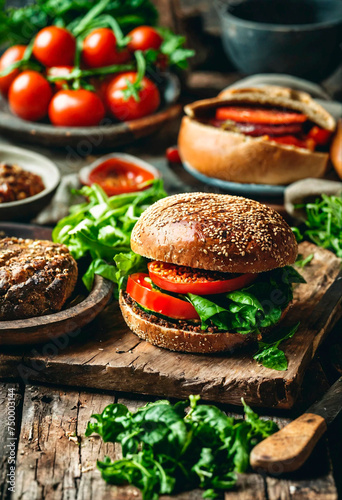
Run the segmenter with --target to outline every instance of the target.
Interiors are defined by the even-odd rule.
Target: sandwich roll
[[[186,106],[178,138],[178,146],[182,161],[206,176],[233,182],[279,185],[285,185],[307,177],[319,178],[324,176],[329,166],[328,146],[336,126],[334,118],[328,113],[307,94],[277,87],[264,87],[253,89],[234,89],[225,91],[217,97],[196,102]]]

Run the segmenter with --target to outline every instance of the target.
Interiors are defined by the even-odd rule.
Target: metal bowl
[[[340,47],[342,40],[342,1],[337,0],[220,0],[217,3],[222,30],[222,36],[224,47],[230,59],[241,72],[249,74],[260,73],[284,73],[307,78],[314,81],[320,81],[333,72],[342,61],[342,54]]]

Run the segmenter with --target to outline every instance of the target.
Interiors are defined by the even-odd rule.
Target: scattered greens
[[[86,186],[75,193],[88,197],[88,201],[71,207],[69,215],[59,221],[52,233],[53,241],[66,244],[76,261],[83,257],[91,257],[92,261],[82,280],[90,291],[96,273],[116,283],[121,283],[125,276],[146,267],[145,261],[142,257],[131,252],[130,243],[131,232],[141,213],[153,203],[166,196],[161,180],[155,180],[147,190],[108,197],[98,185],[94,184],[90,187]]]
[[[291,327],[285,327],[279,328],[273,333],[258,343],[259,348],[257,352],[253,357],[257,362],[268,368],[280,371],[288,370],[288,363],[285,354],[279,347],[280,343],[292,337],[296,332],[300,324],[298,323]]]
[[[322,198],[318,199],[313,203],[309,203],[305,205],[307,217],[305,223],[305,229],[302,234],[298,228],[293,228],[298,241],[301,241],[305,237],[313,242],[317,245],[335,252],[338,257],[342,259],[342,194],[338,196],[329,196],[322,193]]]
[[[96,463],[104,480],[115,485],[133,484],[142,491],[143,500],[157,500],[161,494],[171,494],[200,487],[205,490],[203,497],[214,498],[219,490],[231,489],[236,483],[236,473],[245,472],[249,466],[249,455],[251,450],[258,442],[272,434],[278,429],[274,422],[262,420],[244,403],[245,420],[229,417],[214,405],[198,405],[199,396],[190,396],[190,410],[186,412],[189,401],[181,402],[171,405],[169,401],[157,401],[140,408],[135,412],[130,412],[126,406],[121,404],[112,404],[106,407],[103,412],[92,416],[96,421],[89,422],[86,432],[86,437],[97,432],[105,442],[121,443],[123,458],[112,462],[109,457]]]

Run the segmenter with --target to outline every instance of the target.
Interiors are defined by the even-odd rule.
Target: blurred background
[[[201,97],[211,96],[245,75],[260,73],[283,73],[295,75],[321,84],[334,99],[342,100],[342,0],[152,0],[159,12],[160,25],[173,28],[176,33],[184,34],[187,38],[187,46],[196,49],[196,55],[191,59],[185,80],[186,86],[192,94]],[[26,0],[9,0],[1,5],[21,7],[30,3]],[[64,0],[57,0],[55,5],[61,5]]]

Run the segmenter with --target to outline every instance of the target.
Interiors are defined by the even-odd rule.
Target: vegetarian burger
[[[292,298],[292,283],[302,281],[301,277],[290,265],[294,263],[297,255],[297,244],[291,229],[279,214],[270,208],[255,201],[236,196],[204,193],[188,193],[168,197],[157,202],[145,211],[134,227],[131,238],[131,247],[134,252],[148,259],[148,272],[134,273],[128,277],[126,290],[120,293],[120,305],[124,318],[130,329],[140,337],[158,346],[178,351],[207,353],[231,350],[258,337],[280,321],[286,313]]]
[[[259,88],[234,89],[225,91],[215,98],[198,101],[185,107],[186,116],[183,118],[178,140],[179,151],[182,161],[190,167],[207,176],[240,183],[262,183],[274,185],[288,184],[307,177],[320,178],[327,172],[329,157],[329,148],[336,125],[334,118],[306,93],[281,87],[266,86]]]

